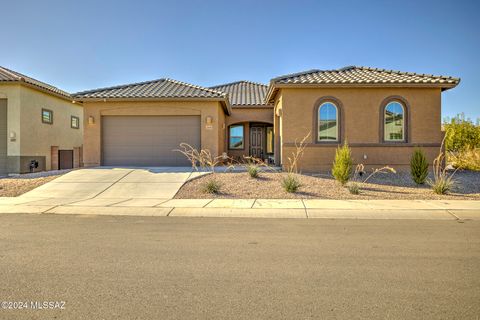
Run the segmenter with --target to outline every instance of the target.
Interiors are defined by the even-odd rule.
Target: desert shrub
[[[476,148],[474,149],[465,149],[461,151],[457,152],[448,152],[448,161],[454,168],[467,170],[480,171],[480,148]]]
[[[248,156],[249,157],[245,156],[243,158],[243,162],[237,162],[240,166],[244,167],[251,178],[257,178],[259,175],[262,169],[268,171],[274,171],[276,170],[265,161],[259,158]]]
[[[414,152],[411,159],[410,164],[410,168],[411,176],[414,182],[419,185],[424,184],[428,175],[428,168],[429,166],[424,153],[422,150],[417,148]]]
[[[442,195],[446,194],[451,191],[451,190],[454,186],[454,180],[450,179],[453,177],[449,176],[446,176],[442,175],[437,179],[433,180],[429,180],[428,184],[432,187],[433,192],[437,194]]]
[[[257,178],[259,174],[259,169],[258,165],[252,164],[251,164],[247,166],[247,171],[250,177],[253,178]]]
[[[428,178],[427,182],[431,187],[434,192],[441,195],[448,193],[454,187],[455,183],[453,179],[454,173],[455,175],[456,170],[451,174],[448,173],[446,167],[443,166],[444,161],[445,157],[443,150],[443,145],[445,138],[440,149],[439,155],[434,159],[433,164],[433,180],[429,179]]]
[[[204,149],[198,150],[192,146],[186,143],[180,143],[180,149],[173,150],[182,153],[190,162],[193,169],[196,170],[199,168],[203,170],[207,169],[212,172],[215,172],[215,167],[221,163],[223,156],[213,156],[209,149]]]
[[[213,178],[211,179],[210,179],[202,185],[202,188],[203,192],[213,194],[217,194],[220,192],[222,184],[214,178]]]
[[[351,194],[358,195],[360,192],[360,187],[359,183],[355,182],[351,182],[347,184],[347,187],[348,189]]]
[[[350,193],[356,195],[360,194],[361,189],[364,183],[366,183],[369,179],[378,174],[382,174],[390,172],[392,173],[396,173],[395,169],[387,166],[380,168],[372,169],[372,171],[367,177],[364,166],[363,164],[358,164],[356,167],[351,180],[347,185],[347,187]]]
[[[335,158],[333,163],[332,174],[338,182],[339,181],[343,186],[347,183],[350,178],[352,171],[352,167],[353,163],[351,155],[351,150],[348,145],[346,141],[342,147],[338,147],[336,151]]]
[[[295,151],[291,152],[291,156],[287,157],[288,163],[286,166],[288,174],[282,178],[282,186],[285,191],[291,193],[296,193],[301,186],[301,184],[297,176],[295,175],[299,173],[298,167],[298,163],[302,156],[306,147],[306,141],[310,136],[310,132],[304,136],[302,140],[299,143],[296,139],[295,144]]]
[[[304,136],[302,140],[299,143],[296,139],[295,142],[295,151],[291,152],[291,156],[287,157],[288,161],[288,164],[286,165],[287,171],[290,175],[299,173],[298,167],[298,163],[301,158],[302,158],[304,151],[306,147],[306,142],[308,138],[309,138],[311,133],[309,132],[308,134]]]
[[[301,185],[300,182],[297,177],[294,176],[294,174],[289,174],[282,178],[282,186],[286,192],[290,193],[294,193],[297,192]]]

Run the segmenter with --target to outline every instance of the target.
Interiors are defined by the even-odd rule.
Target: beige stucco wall
[[[16,161],[17,157],[45,157],[45,166],[46,170],[51,170],[51,146],[59,146],[60,149],[65,149],[72,150],[73,148],[82,146],[83,140],[83,109],[81,105],[75,104],[68,100],[57,97],[29,87],[24,85],[16,84],[2,84],[0,87],[0,94],[7,96],[8,133],[14,132],[16,136],[15,141],[8,141],[8,156]],[[42,108],[48,109],[53,111],[53,124],[44,124],[41,120],[41,112]],[[71,129],[71,116],[77,116],[80,120],[80,129]],[[17,168],[24,172],[26,168]]]
[[[392,165],[399,168],[407,167],[415,145],[420,145],[426,152],[430,162],[439,149],[442,138],[441,127],[441,90],[437,88],[289,88],[281,90],[281,126],[282,154],[290,154],[294,150],[293,143],[311,132],[309,142],[300,165],[304,171],[311,171],[324,170],[330,168],[337,145],[328,145],[315,143],[316,128],[314,128],[316,115],[315,110],[319,99],[326,96],[338,99],[342,104],[342,114],[343,140],[347,139],[352,148],[354,160],[371,166]],[[408,143],[381,143],[380,122],[381,103],[389,96],[402,96],[408,103]],[[285,165],[285,159],[281,162]]]
[[[101,165],[101,117],[107,115],[128,115],[132,116],[139,115],[200,115],[201,119],[201,145],[202,149],[209,149],[213,155],[220,155],[223,150],[223,140],[222,135],[224,120],[225,122],[221,104],[217,101],[110,101],[104,102],[101,101],[97,102],[84,102],[84,141],[83,158],[85,166],[96,166]],[[206,125],[206,118],[210,116],[213,120],[212,127],[210,130]],[[91,115],[95,120],[95,124],[89,124],[88,119]]]
[[[251,122],[268,123],[273,124],[273,108],[269,107],[270,108],[260,107],[262,108],[244,107],[233,107],[231,116],[227,116],[227,126],[237,123],[246,122]]]
[[[20,156],[20,143],[21,139],[20,132],[20,88],[20,84],[2,84],[0,87],[0,97],[6,99],[7,99],[7,135],[11,132],[16,132],[16,140],[11,142],[8,138],[7,145],[7,154],[10,156]]]
[[[60,150],[73,150],[73,148],[82,146],[83,142],[83,107],[78,104],[74,104],[70,101],[65,100],[25,87],[21,91],[21,129],[20,134],[22,138],[21,147],[21,154],[26,156],[33,155],[46,155],[46,170],[51,170],[50,151],[51,146],[58,146]],[[41,112],[42,108],[48,109],[53,111],[53,124],[46,124],[41,121]],[[80,120],[80,129],[71,128],[71,116],[77,116]]]

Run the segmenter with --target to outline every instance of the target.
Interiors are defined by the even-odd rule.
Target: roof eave
[[[229,117],[232,113],[232,106],[231,106],[229,101],[226,97],[225,99],[221,101],[222,106],[224,109],[225,115],[226,113]]]
[[[112,101],[117,102],[126,101],[124,102],[135,101],[147,102],[150,101],[211,101],[220,102],[226,114],[229,115],[231,114],[231,105],[226,97],[217,97],[219,98],[211,97],[204,97],[206,98],[198,97],[144,97],[121,97],[117,98],[111,97],[100,98],[96,97],[95,98],[83,97],[74,97],[72,98],[74,102],[83,102],[81,103],[90,102],[107,102]]]
[[[268,87],[267,92],[264,99],[264,102],[267,104],[273,103],[275,98],[276,93],[278,90],[279,89],[275,90],[275,83],[272,81],[271,81]]]
[[[8,80],[0,81],[0,85],[3,84],[17,84],[25,86],[33,89],[56,97],[65,100],[72,102],[73,102],[74,98],[73,97],[61,94],[40,86],[27,82],[22,78],[22,80]]]
[[[445,91],[456,87],[460,84],[461,80],[462,79],[458,78],[455,80],[458,81],[454,84],[451,84],[453,85],[446,87],[448,86],[443,87],[442,90],[443,91]]]

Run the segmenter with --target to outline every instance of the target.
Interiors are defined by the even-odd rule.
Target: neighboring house
[[[72,103],[72,99],[68,93],[57,88],[14,71],[0,67],[0,174],[19,173],[30,172],[30,161],[36,161],[38,165],[35,171],[69,168],[80,166],[81,152],[83,137],[83,110],[81,105]]]
[[[177,166],[190,164],[181,154],[175,151],[183,141],[198,149],[208,149],[214,156],[226,154],[239,160],[248,155],[258,157],[286,166],[297,141],[310,134],[299,169],[305,171],[327,170],[331,167],[336,147],[348,140],[356,163],[379,166],[407,167],[414,147],[422,147],[431,161],[438,152],[443,136],[441,130],[441,92],[456,86],[460,80],[452,77],[436,76],[361,67],[348,67],[336,70],[314,70],[273,78],[268,86],[248,81],[242,81],[206,88],[169,79],[163,79],[81,92],[72,95],[74,100],[84,104],[84,162],[86,166]]]

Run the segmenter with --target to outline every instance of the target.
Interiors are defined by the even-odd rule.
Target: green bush
[[[218,194],[220,191],[222,186],[220,182],[213,178],[204,183],[202,187],[203,192],[213,194]]]
[[[282,186],[286,192],[290,193],[294,193],[297,192],[301,185],[300,182],[297,177],[296,177],[292,174],[288,174],[287,176],[282,179]]]
[[[253,164],[249,164],[247,167],[247,171],[250,177],[253,178],[257,178],[259,174],[259,169],[258,165]]]
[[[424,184],[428,175],[428,168],[429,166],[424,153],[422,150],[417,148],[414,152],[411,158],[410,165],[411,176],[414,182],[419,185]]]
[[[447,123],[444,123],[444,130],[446,131],[445,144],[446,151],[455,152],[459,152],[468,149],[480,148],[480,126],[474,125],[472,121],[466,119],[462,116],[457,116],[456,118],[452,119]]]
[[[339,181],[343,186],[347,183],[351,176],[353,163],[351,155],[351,150],[348,145],[346,141],[342,147],[338,147],[336,151],[335,159],[333,163],[332,174],[338,182]]]

